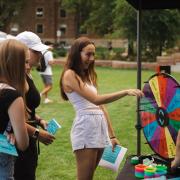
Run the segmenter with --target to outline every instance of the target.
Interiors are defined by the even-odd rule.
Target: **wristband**
[[[112,139],[116,138],[117,137],[113,136],[111,137],[109,138]]]
[[[32,138],[37,139],[38,139],[39,133],[39,129],[36,128],[34,134],[33,133]]]

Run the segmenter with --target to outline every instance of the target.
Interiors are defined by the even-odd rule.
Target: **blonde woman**
[[[18,149],[24,150],[28,147],[29,141],[28,135],[25,122],[26,115],[25,110],[24,98],[25,94],[25,62],[29,57],[29,52],[27,47],[21,43],[15,40],[6,40],[0,44],[0,133],[3,134],[7,131],[13,131],[15,138],[15,144]],[[13,179],[14,167],[14,156],[6,154],[0,153],[0,179]]]

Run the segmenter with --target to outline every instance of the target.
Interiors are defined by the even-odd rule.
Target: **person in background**
[[[35,33],[27,31],[24,31],[16,36],[17,40],[22,42],[23,43],[29,48],[30,56],[28,63],[26,65],[26,101],[28,116],[27,124],[28,132],[30,140],[28,149],[24,152],[19,151],[19,155],[16,161],[15,166],[15,171],[14,176],[16,180],[35,180],[36,178],[36,171],[38,159],[38,149],[37,140],[41,142],[46,145],[50,144],[54,141],[55,137],[47,132],[48,131],[42,130],[47,128],[47,122],[39,116],[36,113],[36,109],[40,104],[40,95],[34,83],[31,75],[31,71],[32,67],[36,67],[39,63],[40,57],[41,59],[42,53],[40,52],[47,50],[49,47],[43,44],[40,39]],[[38,126],[42,126],[42,129],[38,130]]]
[[[49,99],[48,96],[49,91],[52,89],[52,83],[53,85],[52,77],[53,73],[52,71],[52,67],[51,67],[54,61],[52,50],[53,48],[53,44],[51,42],[47,41],[47,42],[44,43],[50,47],[49,49],[42,52],[43,55],[45,60],[45,63],[47,66],[44,72],[39,72],[39,74],[40,74],[44,85],[44,89],[43,89],[40,94],[42,98],[43,96],[44,98],[44,102],[45,104],[50,103],[53,101]]]
[[[176,143],[176,154],[174,159],[171,164],[171,168],[174,169],[175,169],[180,166],[180,131],[179,129],[177,138]]]
[[[85,37],[81,37],[76,39],[72,46],[68,55],[67,60],[60,81],[60,86],[62,98],[65,100],[69,100],[75,109],[76,114],[71,131],[71,137],[72,147],[75,154],[77,167],[77,180],[92,180],[96,168],[100,160],[105,147],[110,144],[112,144],[112,150],[114,150],[115,145],[119,144],[114,131],[112,127],[109,115],[104,106],[104,104],[110,103],[119,99],[125,96],[133,96],[142,97],[143,93],[137,89],[131,89],[119,91],[112,93],[107,94],[99,95],[97,91],[97,78],[96,73],[94,69],[95,59],[95,45],[89,38]]]
[[[27,47],[23,44],[15,40],[6,40],[0,43],[0,134],[6,134],[13,130],[15,139],[11,143],[16,145],[17,148],[23,151],[27,148],[29,144],[29,140],[25,121],[26,117],[24,100],[25,94],[25,63],[29,57],[29,52]],[[11,155],[3,153],[0,153],[0,179],[7,180],[13,179],[14,167],[15,157]]]

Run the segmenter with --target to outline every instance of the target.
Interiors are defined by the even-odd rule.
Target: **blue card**
[[[104,150],[102,157],[102,159],[103,159],[109,162],[114,164],[117,158],[120,151],[121,151],[121,147],[119,146],[115,146],[114,151],[113,153],[112,151],[112,147],[111,146],[107,146]]]
[[[50,120],[47,127],[47,131],[52,134],[54,135],[57,131],[60,127],[61,129],[61,125],[54,119],[53,119],[51,120]]]
[[[15,156],[19,156],[18,155],[15,145],[10,144],[8,141],[6,136],[2,134],[0,134],[0,152],[8,154]]]

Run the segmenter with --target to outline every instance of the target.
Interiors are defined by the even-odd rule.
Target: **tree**
[[[149,54],[152,59],[155,59],[156,55],[161,55],[163,49],[170,47],[173,47],[174,44],[177,36],[179,33],[178,31],[180,27],[180,12],[177,10],[147,10],[142,12],[142,46],[144,50],[145,54]],[[129,42],[133,42],[136,38],[136,13],[135,11],[125,0],[123,1],[116,0],[116,7],[114,10],[115,15],[114,24],[116,30],[123,27],[124,37],[128,38]]]
[[[13,17],[22,7],[25,2],[25,0],[15,0],[17,1],[9,0],[0,0],[0,30],[5,31],[6,31],[6,28],[9,23]]]
[[[84,25],[90,32],[95,33],[102,36],[108,33],[112,33],[113,31],[113,23],[114,15],[112,12],[112,11],[115,7],[115,0],[107,0],[101,1],[97,0],[93,0],[92,3],[92,7],[91,11],[89,15],[89,17],[86,21]]]
[[[76,36],[78,37],[79,35],[80,34],[84,32],[85,30],[85,28],[83,26],[84,22],[88,19],[90,11],[91,11],[92,2],[91,1],[93,0],[63,0],[62,3],[62,7],[65,7],[69,12],[73,12],[75,14],[76,18],[77,25],[77,29],[76,33],[77,32]]]
[[[148,48],[150,53],[153,59],[158,55],[161,55],[164,48],[165,49],[171,47],[173,47],[176,41],[177,37],[179,33],[180,23],[180,15],[179,11],[175,10],[155,10],[151,11],[145,11],[143,14],[143,19],[142,21],[143,25],[143,29],[142,34],[144,47],[147,51]]]
[[[136,27],[137,22],[136,15],[136,11],[125,1],[120,1],[116,0],[116,5],[113,11],[115,17],[113,22],[114,28],[115,31],[119,31],[119,29],[121,29],[123,33],[124,37],[128,39],[128,54],[129,56],[133,56],[134,54],[133,43],[136,39],[136,33],[137,25]]]
[[[112,11],[115,7],[115,0],[104,0],[103,2],[98,0],[64,0],[63,3],[64,6],[71,11],[75,12],[76,16],[77,24],[77,31],[80,33],[86,31],[87,29],[89,33],[95,33],[102,36],[108,33],[112,33],[113,31],[113,23],[114,15],[113,17]]]

